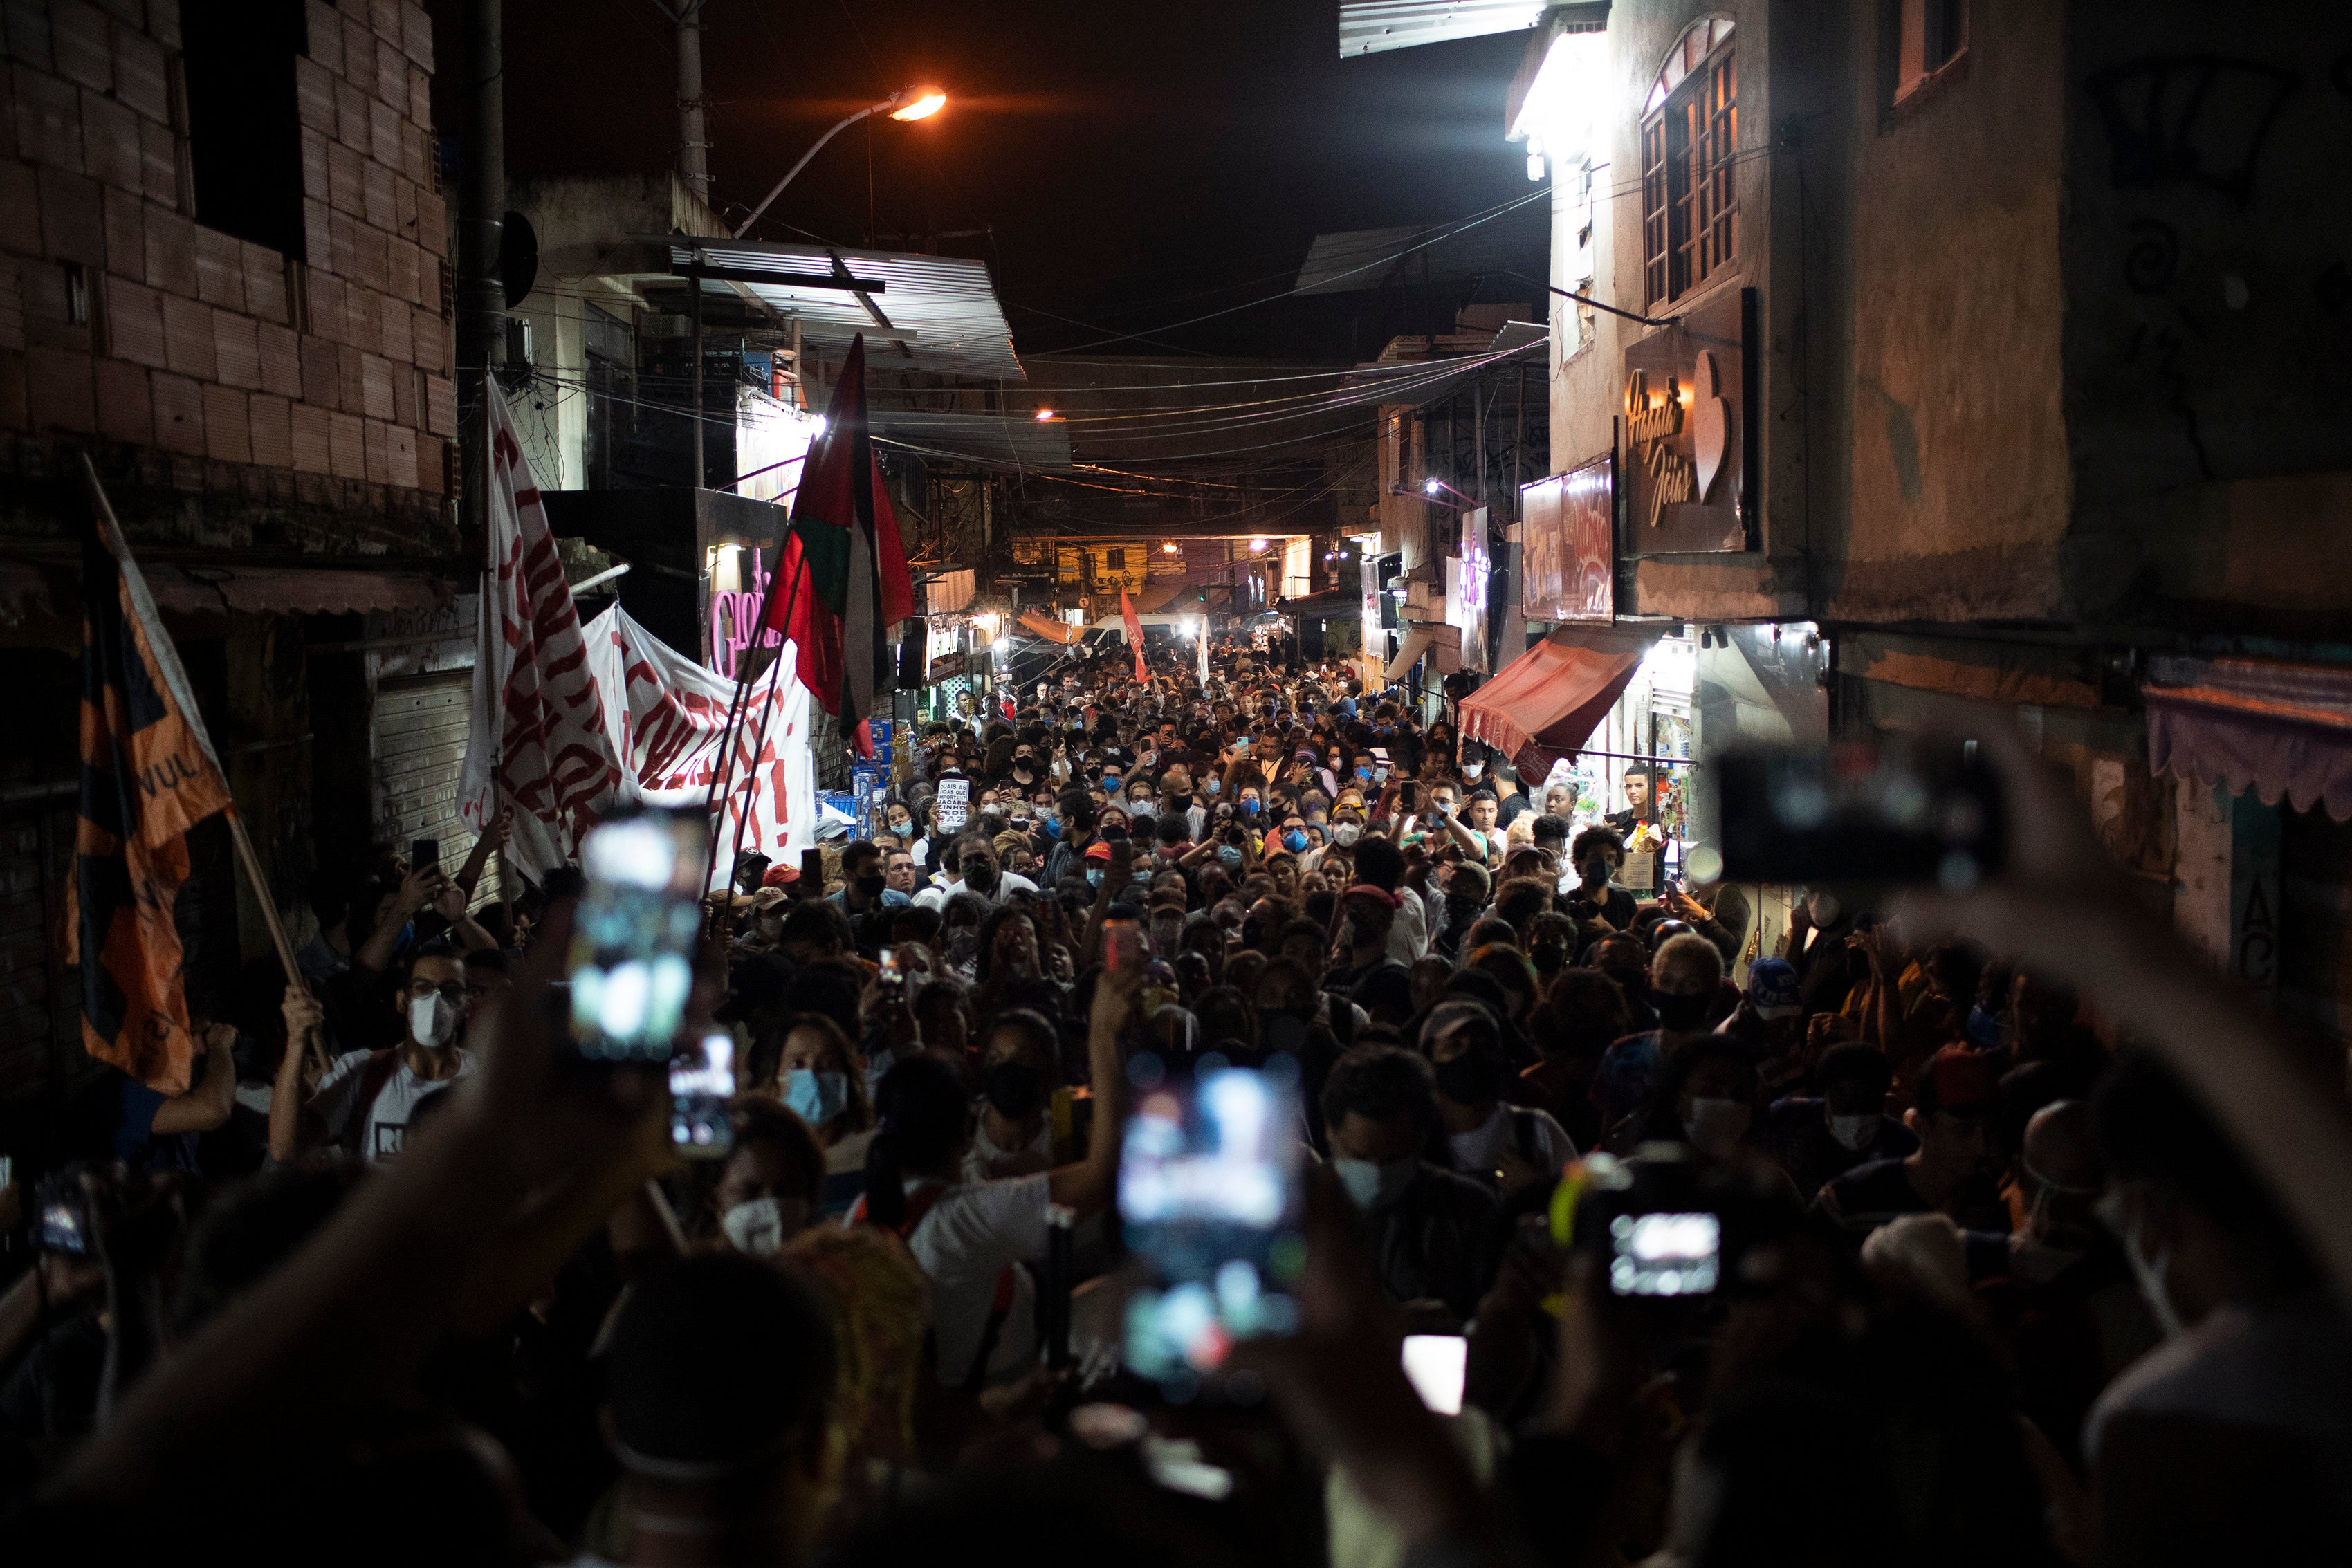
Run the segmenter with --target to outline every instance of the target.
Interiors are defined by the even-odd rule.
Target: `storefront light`
[[[1607,99],[1607,32],[1597,28],[1561,32],[1552,38],[1507,138],[1527,142],[1528,178],[1542,179],[1546,164],[1572,169],[1593,152],[1596,143],[1595,131]]]

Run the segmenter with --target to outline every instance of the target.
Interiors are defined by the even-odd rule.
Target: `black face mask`
[[[1872,973],[1868,953],[1858,947],[1850,947],[1847,952],[1846,962],[1849,977],[1855,981],[1867,980]]]
[[[1536,946],[1529,955],[1532,963],[1538,972],[1547,975],[1555,974],[1565,967],[1568,952],[1565,946],[1553,944],[1543,944]]]
[[[1676,1031],[1687,1031],[1700,1027],[1706,1019],[1713,998],[1706,994],[1685,995],[1664,993],[1653,988],[1650,997],[1651,1004],[1664,1029]]]
[[[869,899],[879,896],[886,890],[887,879],[882,873],[862,875],[855,880],[855,885],[862,896]]]
[[[1449,1061],[1434,1064],[1435,1086],[1440,1093],[1458,1104],[1472,1105],[1494,1099],[1500,1090],[1502,1076],[1501,1065],[1487,1051],[1472,1050]]]
[[[1171,794],[1164,798],[1164,803],[1171,811],[1181,813],[1190,810],[1192,797],[1188,794]]]
[[[977,893],[985,894],[993,891],[998,884],[999,875],[998,868],[992,864],[973,863],[963,868],[961,877],[966,886]]]
[[[1283,1052],[1297,1056],[1304,1051],[1310,1032],[1310,1025],[1287,1010],[1262,1019],[1260,1033],[1264,1049],[1270,1052]]]
[[[1044,1102],[1045,1092],[1042,1074],[1034,1066],[1017,1060],[1007,1060],[992,1066],[983,1076],[982,1091],[990,1105],[1008,1120],[1019,1121],[1034,1113]]]

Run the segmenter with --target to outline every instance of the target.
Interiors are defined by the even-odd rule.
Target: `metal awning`
[[[1383,675],[1385,683],[1394,684],[1402,680],[1430,647],[1434,638],[1434,628],[1428,623],[1413,622],[1406,627],[1400,650],[1386,666]]]
[[[1341,58],[1429,44],[1469,38],[1533,27],[1547,8],[1547,0],[1340,0],[1339,6],[1339,47]]]
[[[1067,423],[985,414],[871,408],[867,418],[874,435],[887,443],[897,443],[923,455],[964,457],[1036,469],[1066,469],[1074,463]]]
[[[805,340],[819,350],[844,350],[861,331],[874,340],[873,366],[1025,382],[986,263],[965,258],[733,239],[701,241],[669,235],[659,242],[667,246],[673,274],[682,277],[698,269],[705,292],[746,292],[801,325]]]
[[[1551,215],[1549,204],[1535,200],[1478,220],[1323,234],[1315,236],[1294,285],[1294,297],[1377,290],[1393,277],[1404,277],[1414,283],[1464,280],[1480,274],[1511,272],[1543,275],[1549,253]]]

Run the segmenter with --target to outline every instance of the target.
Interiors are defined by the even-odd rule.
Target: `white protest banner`
[[[939,779],[933,804],[934,823],[940,828],[950,831],[960,830],[966,821],[971,795],[971,780],[965,778],[950,776]]]
[[[575,606],[528,460],[519,445],[501,395],[484,400],[488,460],[485,500],[486,550],[470,726],[458,796],[459,819],[478,834],[502,802],[516,809],[508,854],[516,869],[536,881],[573,858],[585,830],[638,798],[609,735]]]
[[[707,800],[735,688],[733,682],[688,659],[636,623],[616,603],[586,628],[589,666],[604,697],[605,725],[616,755],[625,758],[644,799],[650,804],[701,808]],[[740,847],[780,860],[814,844],[815,802],[808,735],[809,693],[793,676],[788,656],[781,673],[782,692],[764,678],[756,684],[738,734],[730,783],[712,827],[721,850],[715,862],[711,888],[724,887],[730,878],[739,820],[748,810]]]

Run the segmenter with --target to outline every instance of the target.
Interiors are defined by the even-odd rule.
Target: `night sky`
[[[1453,219],[1528,193],[1521,150],[1503,141],[1502,101],[1527,40],[1522,33],[1339,61],[1333,0],[1181,5],[1040,3],[1036,0],[709,0],[703,16],[715,201],[747,208],[834,120],[903,84],[937,84],[951,95],[948,110],[919,125],[873,120],[859,126],[839,136],[762,219],[762,237],[790,240],[799,229],[836,243],[920,249],[906,235],[988,227],[993,235],[940,242],[940,250],[989,259],[1023,355],[1087,346],[1110,332],[1140,332],[1286,288],[1315,232]],[[521,173],[663,168],[675,161],[674,58],[668,26],[651,0],[506,0],[508,164]],[[1115,347],[1121,353],[1268,352],[1267,313],[1252,311]],[[439,99],[463,79],[458,4],[434,0],[441,47]]]

